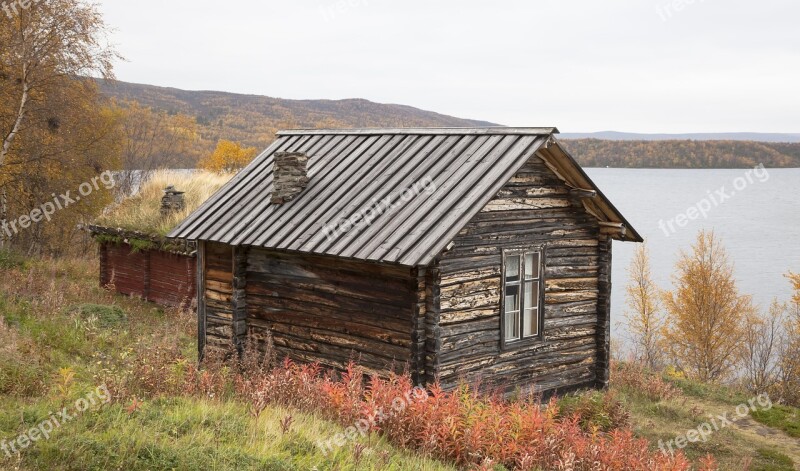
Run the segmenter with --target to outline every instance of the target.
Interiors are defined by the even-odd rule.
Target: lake
[[[800,272],[800,169],[698,170],[588,168],[587,172],[599,187],[645,239],[649,248],[653,278],[661,288],[670,288],[674,266],[681,250],[690,250],[700,229],[713,229],[722,241],[732,262],[740,292],[753,295],[755,302],[765,309],[774,298],[784,301],[790,297],[791,288],[784,274],[788,271]],[[625,310],[625,287],[628,281],[627,270],[637,244],[614,241],[612,313],[614,338],[618,340],[623,332],[619,324]]]

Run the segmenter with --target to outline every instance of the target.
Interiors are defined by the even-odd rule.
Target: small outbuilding
[[[604,387],[608,383],[612,239],[641,243],[642,239],[555,138],[556,128],[506,128],[422,129],[302,130],[280,132],[274,143],[168,235],[197,242],[199,349],[242,347],[248,336],[261,341],[271,332],[277,354],[342,370],[351,358],[377,374],[408,369],[420,385],[438,381],[446,388],[473,381],[510,391],[554,392],[583,387]]]
[[[196,297],[196,242],[183,239],[168,239],[164,236],[215,191],[228,181],[229,177],[204,172],[160,170],[141,177],[146,180],[140,184],[136,193],[123,199],[111,208],[93,224],[86,227],[98,244],[100,285],[124,295],[133,296],[166,306],[189,306],[194,304]]]

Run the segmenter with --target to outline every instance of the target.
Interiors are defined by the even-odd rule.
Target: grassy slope
[[[9,458],[0,450],[0,469],[104,470],[109,469],[143,470],[242,469],[284,470],[313,468],[351,470],[394,469],[447,470],[451,467],[398,450],[373,437],[349,444],[325,457],[315,442],[325,441],[344,431],[339,426],[314,416],[273,408],[266,409],[258,419],[248,413],[248,406],[240,402],[179,398],[166,398],[147,401],[133,411],[130,404],[113,403],[90,409],[54,432],[51,438],[27,449],[20,457]],[[148,346],[162,335],[179,335],[179,347],[189,355],[196,349],[191,316],[106,292],[96,287],[96,267],[86,262],[23,262],[0,255],[0,325],[0,376],[0,440],[10,440],[46,419],[53,412],[90,392],[129,355]],[[109,329],[75,307],[87,303],[121,307],[128,317]],[[280,423],[289,415],[293,419],[285,434]]]
[[[736,407],[748,401],[750,396],[722,387],[716,387],[679,379],[670,379],[682,394],[676,398],[664,401],[653,401],[634,391],[618,388],[619,397],[628,405],[636,434],[649,440],[657,450],[660,439],[667,442],[710,420],[709,416],[717,416],[728,412],[728,417],[735,416]],[[773,471],[795,470],[795,463],[800,464],[800,441],[777,430],[762,426],[750,417],[710,435],[706,442],[691,443],[683,450],[691,460],[711,453],[719,461],[720,469],[730,470]],[[797,412],[795,408],[782,407],[781,409]]]
[[[315,416],[270,407],[256,420],[242,402],[209,399],[165,398],[145,402],[134,411],[129,403],[113,403],[85,413],[53,434],[52,438],[28,449],[20,458],[7,459],[0,451],[0,469],[77,469],[232,469],[234,462],[242,469],[419,469],[433,470],[453,468],[393,448],[375,437],[345,446],[332,456],[324,456],[314,444],[342,432],[341,427]],[[179,347],[189,358],[196,347],[193,335],[194,321],[190,315],[173,310],[164,310],[147,303],[110,294],[96,286],[96,265],[80,261],[23,261],[0,255],[0,409],[0,440],[12,438],[44,420],[49,413],[77,399],[117,370],[127,357],[152,346],[161,336],[178,336]],[[723,388],[715,388],[672,379],[683,393],[679,398],[655,402],[634,391],[615,386],[616,393],[630,409],[635,433],[650,440],[656,450],[658,440],[669,440],[707,420],[707,414],[731,413],[749,398]],[[711,453],[720,461],[721,469],[743,469],[750,462],[753,470],[791,470],[800,460],[798,440],[751,421],[716,433],[705,443],[693,443],[685,450],[691,459]],[[757,419],[792,433],[800,425],[796,408],[777,408]],[[112,327],[105,327],[90,315],[101,310],[84,303],[120,307],[127,318],[110,317]],[[280,423],[289,415],[293,422],[285,434]]]

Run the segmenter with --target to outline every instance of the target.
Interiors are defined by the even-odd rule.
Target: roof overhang
[[[546,145],[541,148],[537,154],[558,177],[573,189],[573,194],[578,196],[587,212],[599,220],[601,233],[620,241],[641,242],[645,241],[641,236],[589,177],[573,157],[552,135]]]

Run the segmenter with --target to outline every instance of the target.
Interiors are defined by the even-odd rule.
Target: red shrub
[[[427,391],[414,387],[407,375],[392,375],[385,379],[371,376],[363,388],[363,371],[351,364],[339,381],[323,374],[317,366],[301,366],[287,361],[269,376],[279,379],[283,388],[262,390],[263,395],[279,403],[322,413],[337,420],[343,425],[372,430],[382,434],[392,443],[473,469],[488,469],[499,463],[509,469],[588,470],[648,470],[682,471],[691,469],[691,465],[681,453],[673,457],[650,451],[646,440],[635,438],[627,427],[614,428],[605,434],[596,426],[589,433],[580,425],[585,422],[581,407],[567,417],[560,417],[558,402],[555,398],[545,407],[534,401],[506,401],[499,397],[483,396],[466,385],[453,392],[445,392],[436,384]],[[710,457],[700,462],[701,470],[716,470],[716,463]],[[614,409],[619,405],[612,399],[602,401]],[[316,399],[299,401],[286,399],[300,397]],[[274,378],[265,384],[274,384]]]
[[[257,416],[269,403],[320,414],[359,431],[380,433],[396,445],[451,462],[468,469],[491,469],[496,465],[518,470],[641,470],[688,471],[693,467],[681,453],[671,456],[649,450],[647,441],[635,438],[627,425],[627,416],[617,401],[600,393],[565,400],[563,405],[555,398],[545,405],[532,400],[507,401],[500,397],[481,394],[474,388],[464,385],[452,392],[445,392],[436,384],[427,389],[415,388],[409,375],[391,375],[387,378],[366,377],[364,370],[351,363],[341,375],[325,371],[317,364],[297,364],[287,359],[275,368],[258,361],[258,368],[245,368],[240,361],[229,368],[206,359],[206,369],[190,368],[183,376],[185,380],[182,390],[185,394],[219,398],[230,392],[251,402],[251,413]],[[157,368],[142,376],[148,390],[161,386],[171,390],[175,387],[162,379]],[[709,471],[717,468],[714,458],[708,457],[697,464],[700,471]],[[170,363],[170,354],[160,355],[165,358],[153,363],[159,366]],[[662,385],[653,380],[653,392],[664,393]],[[631,372],[627,378],[638,382],[642,377]]]

